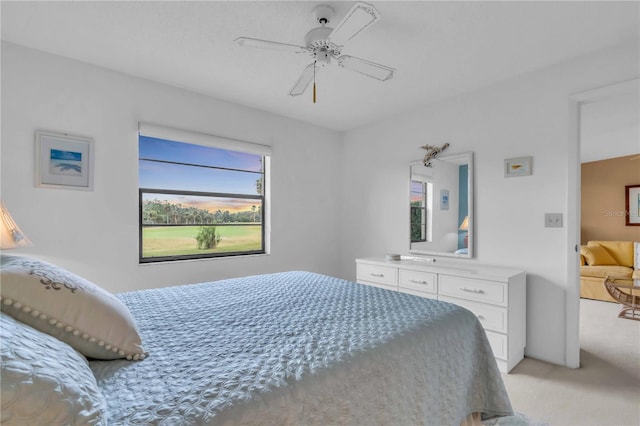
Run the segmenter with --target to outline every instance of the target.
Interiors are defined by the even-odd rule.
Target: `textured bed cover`
[[[505,389],[483,329],[473,314],[455,305],[368,286],[309,272],[286,272],[175,287],[131,292],[118,295],[131,310],[150,356],[143,361],[91,361],[90,365],[108,402],[109,424],[119,425],[134,424],[190,425],[319,424],[458,425],[471,412],[482,412],[484,419],[513,413]]]

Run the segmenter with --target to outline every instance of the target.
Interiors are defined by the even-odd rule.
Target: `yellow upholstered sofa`
[[[638,243],[627,241],[590,241],[585,245],[581,246],[580,287],[580,296],[584,298],[616,302],[605,289],[603,283],[605,277],[610,276],[619,279],[628,280],[628,284],[632,284],[632,279],[640,279],[640,271],[638,267],[638,259],[640,255],[637,251]]]

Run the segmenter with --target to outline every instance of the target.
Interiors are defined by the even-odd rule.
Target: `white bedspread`
[[[137,291],[118,295],[132,311],[150,356],[143,361],[91,361],[90,365],[107,400],[110,424],[205,425],[260,425],[315,424],[458,425],[470,412],[483,412],[483,419],[513,413],[485,333],[474,315],[458,306],[306,272],[288,272],[162,289]]]

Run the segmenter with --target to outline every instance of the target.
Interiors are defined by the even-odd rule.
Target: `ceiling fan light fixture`
[[[324,66],[329,63],[330,63],[332,55],[332,52],[325,49],[321,49],[316,52],[315,53],[315,58],[317,62],[318,62],[320,66]]]

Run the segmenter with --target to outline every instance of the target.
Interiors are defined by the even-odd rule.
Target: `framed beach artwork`
[[[94,152],[93,139],[86,137],[43,131],[36,131],[36,168],[35,172],[36,186],[40,187],[69,189],[93,191],[93,162]]]
[[[526,176],[532,174],[532,159],[531,155],[526,157],[512,158],[504,160],[504,176],[509,177]]]
[[[640,184],[635,185],[629,185],[625,186],[625,198],[626,208],[625,212],[626,220],[626,226],[640,226]]]

